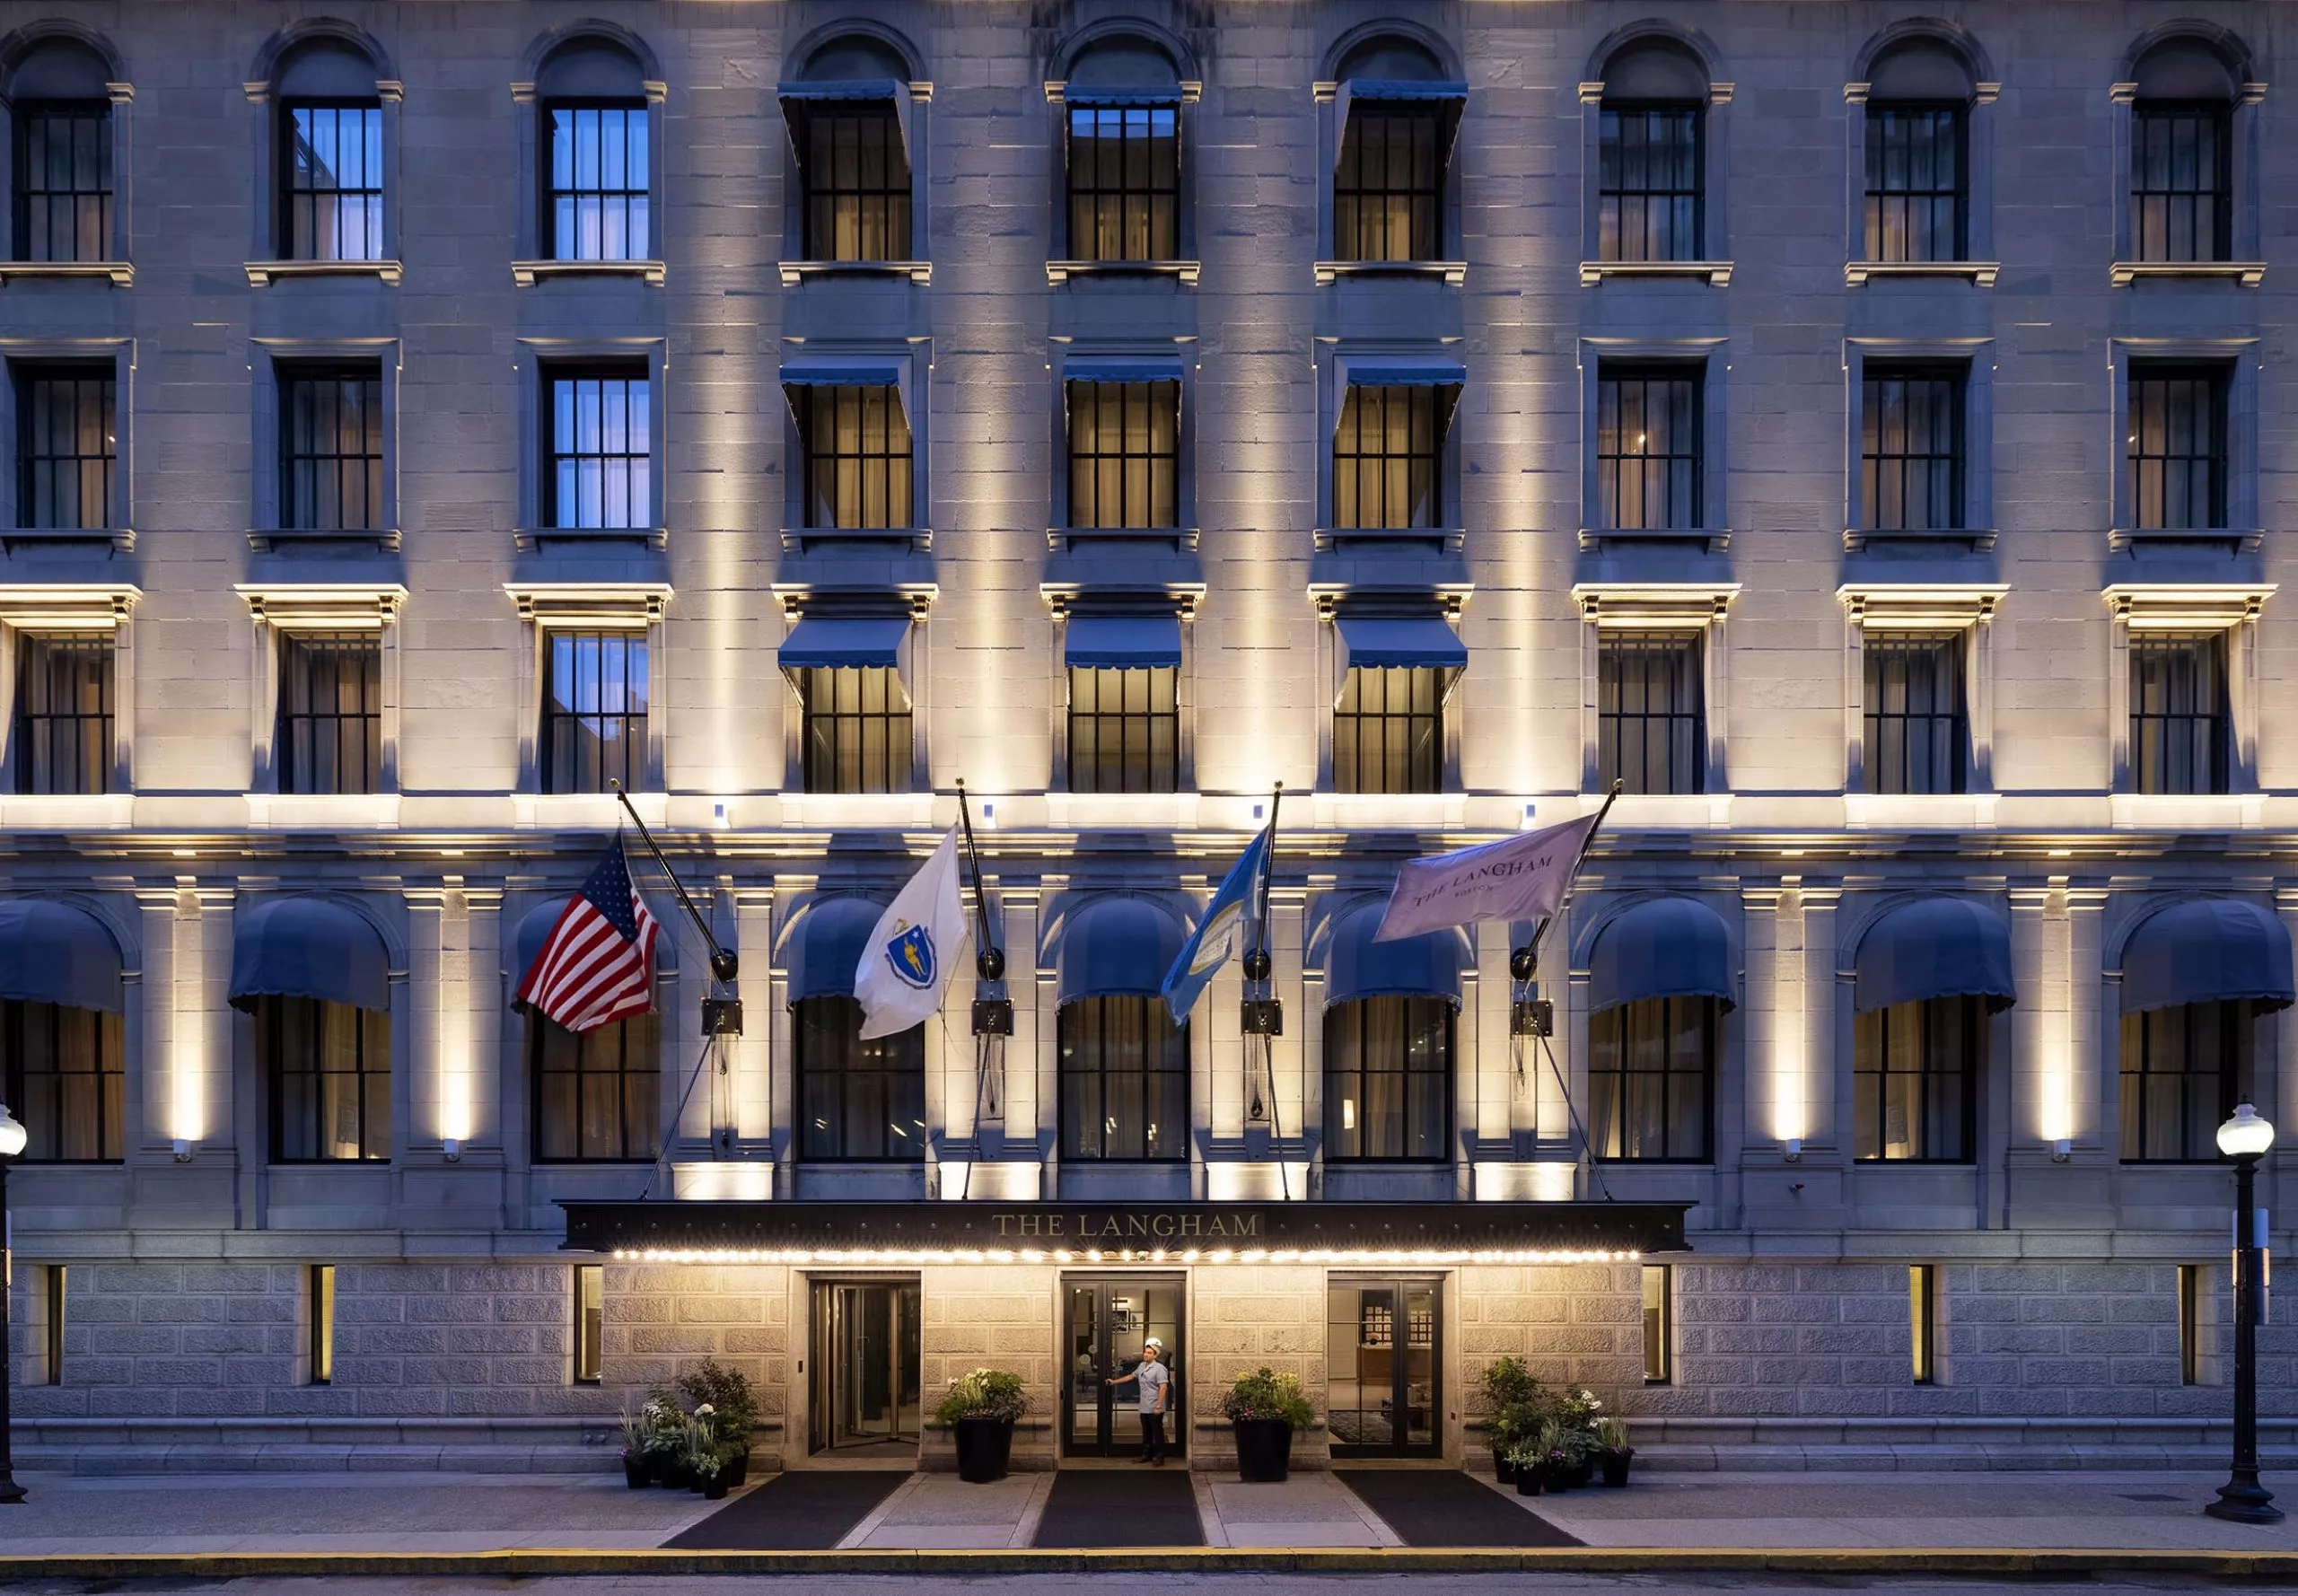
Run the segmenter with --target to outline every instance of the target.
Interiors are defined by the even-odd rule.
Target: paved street
[[[1330,1596],[1338,1590],[1370,1596],[1401,1591],[1417,1596],[1523,1596],[1526,1591],[1671,1596],[1680,1593],[1875,1591],[1896,1596],[2030,1596],[2039,1590],[2078,1589],[2085,1592],[2196,1592],[2234,1589],[2260,1593],[2298,1591],[2298,1584],[2242,1583],[2238,1586],[2197,1577],[2166,1575],[2105,1576],[2063,1583],[2025,1580],[1946,1579],[1765,1574],[1263,1574],[1221,1571],[1200,1574],[1113,1575],[1106,1573],[935,1578],[931,1592],[996,1591],[1003,1596],[1207,1596],[1246,1590],[1259,1596]],[[643,1592],[645,1596],[723,1596],[731,1590],[757,1590],[778,1596],[917,1596],[920,1587],[916,1576],[802,1575],[667,1576],[643,1573],[617,1575],[507,1580],[497,1578],[449,1579],[262,1578],[196,1582],[196,1589],[211,1596],[605,1596]],[[0,1581],[0,1589],[32,1596],[94,1596],[98,1592],[183,1592],[195,1582]]]

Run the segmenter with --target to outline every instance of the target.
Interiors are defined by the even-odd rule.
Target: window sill
[[[2232,551],[2257,553],[2263,545],[2263,530],[2251,528],[2209,528],[2139,529],[2119,528],[2109,531],[2109,550],[2122,553],[2142,546],[2222,546]]]
[[[136,532],[130,528],[0,528],[0,547],[13,554],[20,547],[30,547],[108,544],[116,553],[132,553],[136,546]]]
[[[1917,794],[1849,793],[1844,798],[1846,827],[1855,830],[1886,830],[1960,829],[1993,826],[2000,794],[1990,793]]]
[[[2110,285],[2125,288],[2144,278],[2206,278],[2232,279],[2245,288],[2260,286],[2267,266],[2264,261],[2241,261],[2151,262],[2115,261],[2109,267]]]
[[[387,285],[397,286],[401,281],[402,265],[398,259],[368,260],[275,260],[245,262],[245,269],[250,287],[267,287],[276,279],[303,277],[343,276],[370,276]]]
[[[59,262],[0,261],[0,286],[11,280],[51,279],[103,279],[114,287],[132,287],[134,280],[134,265],[124,261]]]
[[[1421,830],[1458,829],[1465,823],[1466,794],[1456,793],[1400,794],[1317,793],[1306,794],[1313,826],[1325,829],[1361,830]]]
[[[92,794],[12,794],[0,796],[0,826],[9,829],[121,829],[132,825],[134,797],[130,793]]]
[[[1622,794],[1615,803],[1611,823],[1615,828],[1655,830],[1719,829],[1730,826],[1732,798],[1730,794]],[[1593,795],[1590,802],[1599,801],[1601,795]]]
[[[398,794],[247,794],[250,826],[259,829],[395,829],[399,821],[400,799]]]
[[[2000,262],[1959,261],[1890,262],[1855,259],[1846,263],[1845,276],[1846,286],[1860,286],[1875,278],[1912,278],[1938,277],[1966,278],[1976,287],[1994,288],[2000,270]]]
[[[2118,829],[2223,830],[2260,825],[2267,795],[2254,793],[2179,794],[2124,793],[2109,795],[2110,824]]]
[[[666,266],[662,260],[528,260],[512,262],[514,286],[528,288],[547,278],[590,276],[641,278],[647,286],[662,287],[666,276]]]
[[[1696,544],[1709,551],[1720,552],[1729,548],[1732,531],[1726,528],[1655,528],[1650,529],[1581,528],[1577,539],[1583,551],[1597,551],[1609,545]]]
[[[906,276],[918,286],[931,286],[933,272],[932,262],[922,260],[866,260],[846,261],[784,260],[776,263],[782,287],[795,288],[807,277],[876,276]]]
[[[931,548],[933,533],[929,528],[886,528],[882,529],[799,527],[782,529],[779,538],[785,552],[803,552],[808,547],[820,544],[850,543],[904,546],[920,550]]]
[[[893,794],[846,794],[788,792],[780,795],[781,824],[803,829],[925,829],[934,825],[934,794],[928,792]]]
[[[1383,261],[1320,260],[1313,263],[1314,280],[1318,286],[1329,285],[1344,277],[1425,277],[1440,279],[1446,286],[1464,286],[1468,263],[1457,260]]]
[[[636,544],[658,550],[667,546],[666,528],[565,528],[539,527],[515,530],[513,545],[519,552],[534,552],[549,543],[574,544]]]
[[[400,532],[397,528],[372,529],[324,529],[268,528],[250,530],[247,535],[251,550],[262,552],[311,546],[328,548],[354,545],[385,552],[395,552],[400,548]]]
[[[1195,287],[1200,279],[1201,261],[1173,259],[1168,260],[1049,260],[1045,264],[1048,286],[1060,286],[1074,276],[1119,277],[1136,276],[1168,276],[1175,278],[1182,286]]]
[[[1378,529],[1356,528],[1320,528],[1313,530],[1313,548],[1320,552],[1329,552],[1344,545],[1381,544],[1413,544],[1458,553],[1464,547],[1465,532],[1461,527]]]
[[[1934,548],[1960,547],[1978,553],[1993,549],[1997,535],[1995,529],[1895,529],[1848,528],[1842,534],[1843,548],[1853,552],[1876,544]]]
[[[1167,545],[1178,551],[1196,550],[1199,543],[1199,530],[1196,528],[1049,528],[1046,533],[1048,550],[1055,553],[1082,545],[1119,543],[1154,543]]]
[[[1195,791],[1162,794],[1095,794],[1047,793],[1045,799],[1048,824],[1057,828],[1131,829],[1194,829],[1199,822],[1200,796]]]
[[[608,792],[575,794],[513,794],[513,811],[519,826],[548,830],[612,830],[623,824],[623,812],[617,794]],[[666,824],[667,795],[658,791],[636,791],[627,794],[640,819],[651,827],[661,828]]]
[[[1718,288],[1729,286],[1734,265],[1729,261],[1583,261],[1580,265],[1580,280],[1582,287],[1595,287],[1609,277],[1701,278]]]

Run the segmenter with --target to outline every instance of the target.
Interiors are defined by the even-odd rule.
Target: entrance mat
[[[781,1473],[665,1542],[666,1550],[823,1550],[833,1548],[912,1475],[892,1470],[807,1470]]]
[[[1465,1473],[1450,1469],[1337,1469],[1334,1476],[1385,1521],[1408,1548],[1576,1547],[1583,1543]]]
[[[1046,1503],[1033,1545],[1040,1548],[1202,1547],[1206,1544],[1186,1460],[1175,1459],[1162,1469],[1076,1469],[1058,1472]]]

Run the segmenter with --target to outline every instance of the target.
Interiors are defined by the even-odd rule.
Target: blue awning
[[[1183,99],[1182,90],[1176,84],[1163,87],[1104,87],[1064,85],[1062,96],[1065,104],[1080,108],[1179,108]]]
[[[1727,926],[1712,908],[1693,899],[1674,897],[1650,899],[1633,906],[1605,925],[1591,952],[1591,1012],[1650,999],[1703,996],[1715,998],[1728,1010],[1736,1003]]]
[[[2194,1003],[2249,999],[2268,1009],[2284,1009],[2298,1000],[2298,987],[2294,987],[2292,938],[2277,916],[2246,901],[2211,898],[2178,904],[2151,916],[2140,925],[2125,948],[2122,963],[2122,1006],[2125,1013],[2142,1013]]]
[[[1066,624],[1065,663],[1073,668],[1136,669],[1179,666],[1181,662],[1181,631],[1177,614],[1145,615],[1073,615]]]
[[[1944,896],[1918,899],[1892,911],[1866,933],[1856,957],[1854,1008],[1864,1012],[1941,997],[1979,995],[1988,998],[1989,1010],[2005,1009],[2016,1002],[2008,933],[2004,918],[1973,899]]]
[[[1334,929],[1327,960],[1326,1006],[1373,997],[1392,995],[1440,997],[1459,1005],[1462,947],[1458,933],[1444,931],[1380,943],[1373,940],[1383,915],[1381,907],[1373,904],[1347,913]]]
[[[1426,81],[1388,79],[1350,79],[1343,86],[1352,100],[1383,101],[1435,101],[1465,100],[1469,86],[1463,81]]]
[[[1178,956],[1184,938],[1181,926],[1172,916],[1145,899],[1107,896],[1094,899],[1071,914],[1060,933],[1057,955],[1057,1005],[1083,998],[1117,995],[1155,995]]]
[[[1466,381],[1465,363],[1455,357],[1403,355],[1379,357],[1346,357],[1342,369],[1347,386],[1463,386]]]
[[[808,616],[801,618],[778,649],[777,660],[783,669],[846,667],[898,667],[900,649],[908,634],[910,619],[900,616]]]
[[[314,897],[274,898],[241,909],[235,916],[232,965],[228,999],[234,1006],[252,1011],[256,998],[271,995],[339,1003],[372,1011],[388,1011],[389,960],[382,938],[369,923],[346,907]]]
[[[911,144],[910,121],[911,93],[908,83],[891,77],[789,82],[778,85],[777,93],[796,157],[803,165],[809,153],[809,141],[803,123],[813,110],[833,110],[838,106],[883,102],[890,104],[901,136],[906,163]]]
[[[1465,82],[1439,80],[1350,79],[1338,84],[1335,100],[1336,127],[1340,136],[1333,143],[1336,165],[1346,144],[1346,127],[1357,103],[1434,106],[1440,113],[1442,142],[1439,161],[1449,164],[1452,145],[1464,108],[1469,87]]]
[[[785,388],[812,386],[847,386],[879,387],[899,386],[906,364],[892,356],[869,355],[848,356],[805,355],[785,360],[778,375]]]
[[[110,931],[92,915],[75,907],[44,900],[21,899],[0,903],[0,998],[117,1013],[124,1013],[121,953]]]
[[[1182,360],[1177,354],[1080,355],[1066,358],[1062,369],[1065,381],[1092,382],[1126,382],[1179,381],[1182,375]]]
[[[809,908],[800,919],[785,951],[788,1001],[793,1004],[820,995],[852,995],[862,956],[885,906],[860,899],[841,897],[821,900]]]
[[[1469,661],[1465,645],[1443,618],[1433,614],[1419,616],[1340,616],[1336,622],[1344,655],[1343,668],[1414,667],[1463,670]]]

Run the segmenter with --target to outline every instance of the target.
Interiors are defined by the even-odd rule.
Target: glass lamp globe
[[[28,1132],[25,1127],[14,1118],[4,1104],[0,1104],[0,1157],[13,1158],[22,1153],[28,1142]]]
[[[2274,1126],[2258,1114],[2253,1105],[2244,1102],[2238,1107],[2233,1115],[2219,1127],[2216,1133],[2216,1144],[2223,1153],[2233,1157],[2262,1155],[2273,1146]]]

